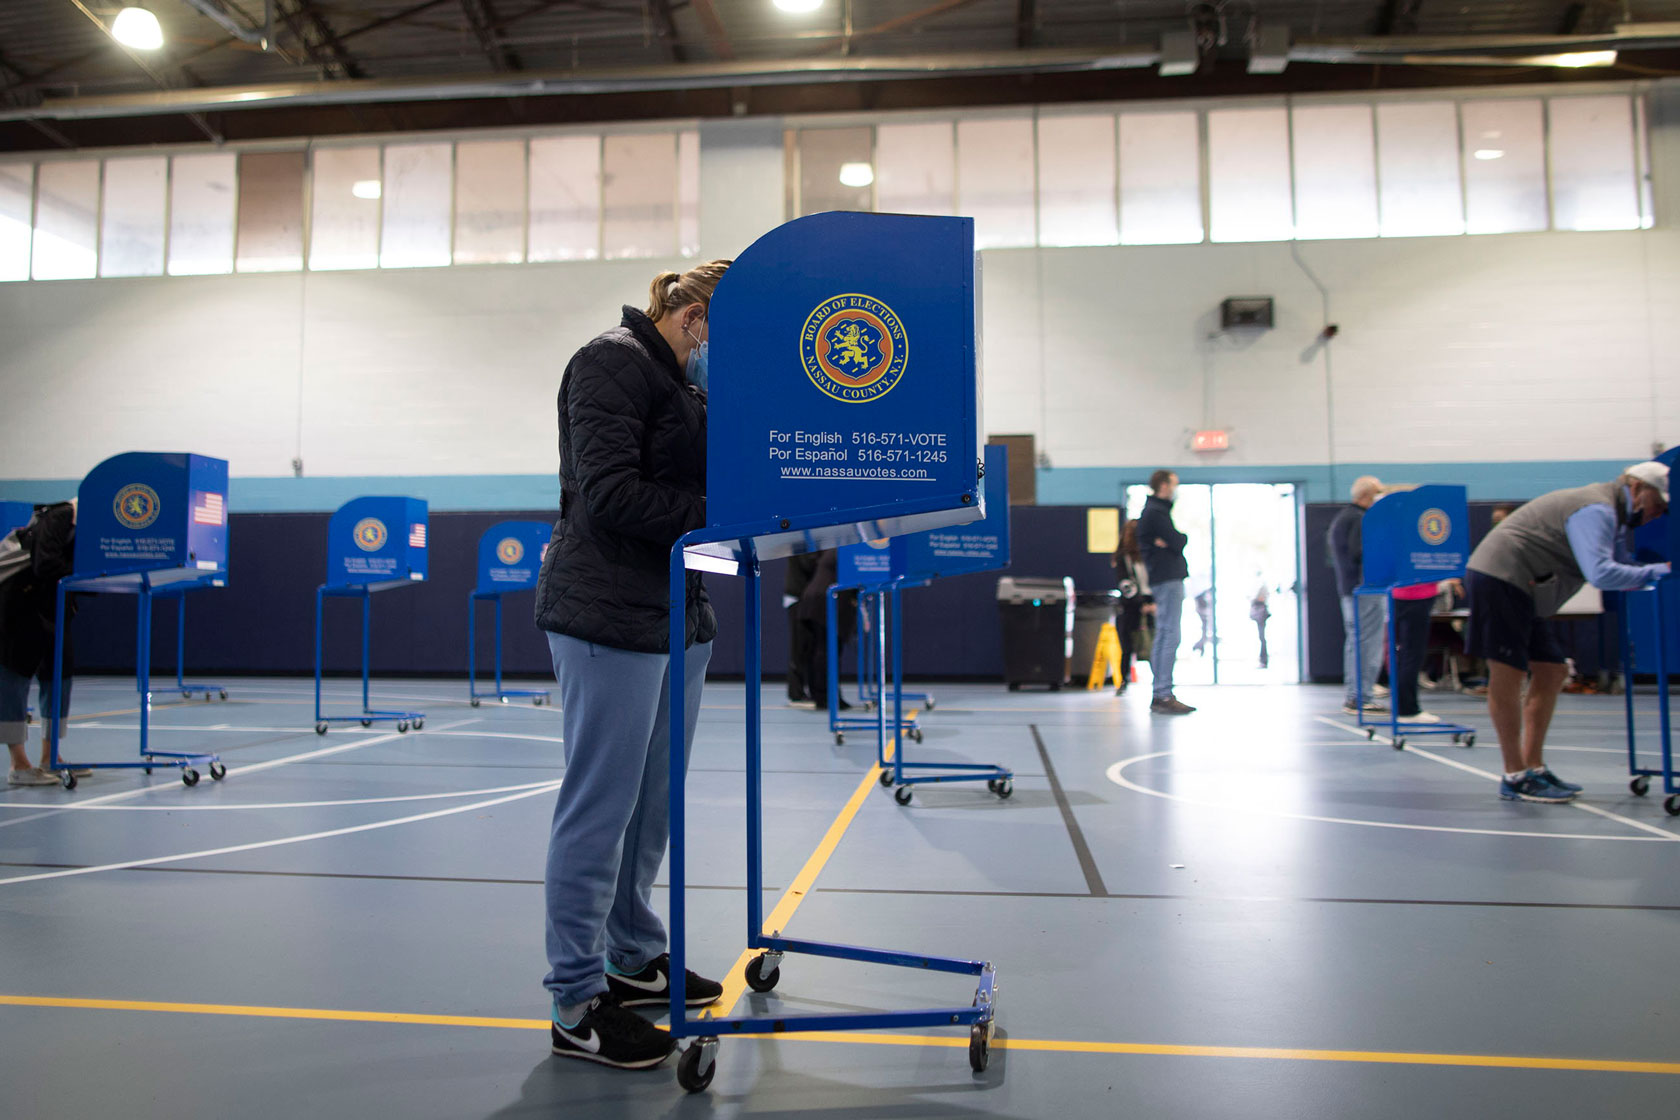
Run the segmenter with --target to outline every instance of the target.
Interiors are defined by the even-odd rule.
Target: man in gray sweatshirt
[[[1670,573],[1670,565],[1631,563],[1630,529],[1667,511],[1669,467],[1653,461],[1630,466],[1616,481],[1556,491],[1524,504],[1494,528],[1469,557],[1467,585],[1471,613],[1466,633],[1467,654],[1489,662],[1488,704],[1503,756],[1502,799],[1567,804],[1582,788],[1559,779],[1543,762],[1544,740],[1567,673],[1566,659],[1546,621],[1587,582],[1603,590],[1631,590]]]

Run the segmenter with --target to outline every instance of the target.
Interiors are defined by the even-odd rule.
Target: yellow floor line
[[[1635,1061],[1525,1056],[1130,1043],[1015,1038],[999,1036],[991,1043],[995,1049],[1036,1052],[1112,1055],[1194,1057],[1494,1068],[1680,1075],[1680,1062]],[[0,994],[0,1006],[120,1011],[124,1010],[242,1017],[525,1030],[538,1031],[548,1026],[548,1020],[304,1008],[26,996]],[[803,1032],[781,1035],[744,1037],[838,1044],[966,1048],[967,1037],[855,1032]]]

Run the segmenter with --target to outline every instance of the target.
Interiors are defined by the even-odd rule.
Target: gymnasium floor
[[[696,1116],[1584,1117],[1672,1115],[1680,1081],[1680,987],[1673,953],[1680,908],[1680,820],[1627,791],[1619,698],[1565,697],[1553,733],[1553,768],[1589,787],[1576,807],[1509,805],[1495,799],[1496,754],[1478,701],[1430,697],[1429,707],[1485,727],[1473,750],[1438,741],[1399,753],[1348,728],[1338,688],[1229,686],[1186,697],[1204,711],[1181,721],[1149,717],[1146,696],[942,686],[910,758],[996,761],[1016,769],[1015,796],[1002,802],[974,784],[921,790],[905,809],[874,783],[873,742],[859,735],[836,747],[820,716],[779,706],[778,686],[766,687],[767,911],[802,871],[818,871],[813,891],[787,899],[790,935],[993,960],[1000,972],[1000,1036],[985,1074],[969,1072],[964,1034],[724,1039],[711,1091],[685,1098],[671,1070],[623,1074],[548,1056],[540,881],[552,791],[562,778],[558,711],[526,705],[468,707],[459,682],[385,682],[374,695],[425,708],[425,730],[310,730],[309,682],[233,680],[227,703],[159,703],[152,715],[160,749],[202,744],[223,753],[230,776],[188,790],[173,773],[98,772],[76,789],[10,789],[0,799],[0,1041],[7,1117]],[[690,779],[691,964],[731,982],[739,1010],[901,1008],[969,1003],[966,978],[789,956],[775,994],[737,996],[744,915],[742,687],[709,687]],[[79,681],[73,758],[131,757],[136,716],[132,680]]]

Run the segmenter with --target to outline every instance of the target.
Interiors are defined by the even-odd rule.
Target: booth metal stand
[[[1619,646],[1623,681],[1630,790],[1639,797],[1648,794],[1652,777],[1661,778],[1665,811],[1671,816],[1680,816],[1680,775],[1676,769],[1672,739],[1670,687],[1670,661],[1680,629],[1680,601],[1676,600],[1672,574],[1642,588],[1622,593],[1618,616]],[[1658,714],[1659,768],[1641,767],[1637,748],[1634,688],[1636,671],[1655,674]],[[1680,517],[1669,513],[1641,527],[1634,533],[1639,562],[1671,561],[1680,556]],[[1680,447],[1667,449],[1657,459],[1673,468],[1680,455]]]
[[[229,699],[225,684],[189,683],[184,678],[185,620],[186,592],[205,585],[202,581],[189,584],[178,584],[159,589],[154,592],[155,596],[169,595],[175,599],[177,607],[177,671],[174,689],[185,699],[191,699],[195,692],[202,692],[205,701],[209,702],[217,697],[224,701]],[[208,586],[224,586],[225,581],[215,581]],[[141,694],[149,695],[142,686]]]
[[[157,594],[181,594],[193,588],[225,586],[227,575],[226,461],[182,453],[125,453],[102,462],[80,485],[74,573],[60,580],[56,594],[52,706],[58,710],[45,712],[49,738],[49,769],[59,774],[66,790],[76,789],[80,769],[140,769],[149,775],[155,767],[178,767],[184,784],[191,787],[201,780],[196,766],[205,765],[213,781],[225,777],[227,770],[216,753],[157,751],[150,746],[152,599]],[[71,762],[61,757],[60,744],[66,707],[62,698],[67,595],[97,593],[137,595],[136,680],[140,696],[138,762]]]
[[[324,736],[332,722],[356,723],[368,728],[375,722],[395,721],[398,733],[424,728],[424,712],[372,708],[370,699],[371,595],[426,579],[428,519],[426,502],[406,497],[361,497],[348,502],[333,515],[328,528],[328,583],[317,588],[315,608],[315,732]],[[362,606],[361,675],[362,711],[354,715],[326,715],[322,710],[324,601],[328,598],[360,599]]]
[[[829,729],[837,746],[844,744],[846,731],[876,731],[881,723],[879,698],[883,693],[881,675],[884,670],[880,643],[868,635],[879,633],[881,605],[884,589],[879,585],[858,583],[843,585],[838,583],[829,589],[826,603],[828,656],[827,660]],[[857,591],[857,686],[862,708],[878,713],[873,716],[843,716],[839,707],[840,685],[838,662],[839,647],[837,625],[839,595],[852,589]],[[921,743],[924,736],[914,709],[907,717],[903,716],[895,723],[894,737],[909,738]],[[931,708],[931,698],[923,694],[903,693],[905,701],[924,699]]]
[[[1363,543],[1363,584],[1354,590],[1354,597],[1384,596],[1388,621],[1386,631],[1391,693],[1387,720],[1367,720],[1362,703],[1356,719],[1370,740],[1381,730],[1387,730],[1394,750],[1404,749],[1408,736],[1442,735],[1469,748],[1475,744],[1475,728],[1451,722],[1423,722],[1399,716],[1397,703],[1398,663],[1393,591],[1401,587],[1462,577],[1468,555],[1468,504],[1466,487],[1433,485],[1387,494],[1366,511],[1361,527]],[[1364,697],[1363,656],[1355,655],[1356,696]],[[1362,631],[1357,608],[1354,613],[1356,651],[1361,648]]]
[[[970,1067],[985,1069],[995,1020],[996,975],[991,963],[791,938],[763,927],[763,754],[760,562],[780,556],[971,522],[984,515],[977,372],[979,288],[972,219],[831,212],[802,218],[771,231],[740,255],[720,282],[710,305],[712,367],[708,428],[708,527],[686,534],[672,547],[670,559],[670,976],[682,977],[686,969],[685,703],[683,674],[688,567],[740,576],[745,582],[746,720],[747,944],[756,953],[743,978],[756,993],[776,988],[784,954],[797,953],[977,977],[970,1004],[902,1011],[690,1019],[680,985],[671,985],[669,1030],[676,1039],[693,1038],[678,1061],[678,1082],[692,1093],[711,1084],[721,1035],[942,1026],[968,1027]],[[800,346],[801,367],[789,370],[782,341]]]
[[[503,631],[503,599],[509,594],[535,588],[542,559],[552,533],[552,526],[539,521],[504,521],[493,526],[482,535],[479,546],[478,582],[468,598],[467,667],[470,706],[477,708],[487,698],[506,704],[510,698],[529,697],[537,707],[550,701],[550,689],[512,689],[504,687],[502,667]],[[492,602],[494,615],[494,691],[481,693],[476,688],[476,604],[481,601]]]

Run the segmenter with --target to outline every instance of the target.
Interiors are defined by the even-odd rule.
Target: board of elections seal
[[[496,554],[499,560],[505,565],[511,566],[517,564],[524,556],[524,546],[517,538],[509,537],[501,540],[496,547]]]
[[[1444,543],[1450,535],[1452,526],[1450,518],[1446,512],[1438,508],[1431,508],[1424,511],[1420,516],[1417,528],[1422,539],[1431,546],[1438,546]]]
[[[357,546],[365,552],[375,552],[382,548],[388,540],[388,529],[380,519],[368,517],[361,520],[354,526],[352,536]]]
[[[834,296],[816,307],[807,318],[800,336],[800,362],[811,382],[826,395],[845,403],[869,403],[889,393],[901,380],[907,364],[908,342],[904,325],[889,306],[870,296],[854,292]]]
[[[156,521],[160,511],[160,500],[156,490],[139,482],[123,487],[117,494],[113,503],[113,512],[120,523],[127,529],[136,530],[147,528]]]

